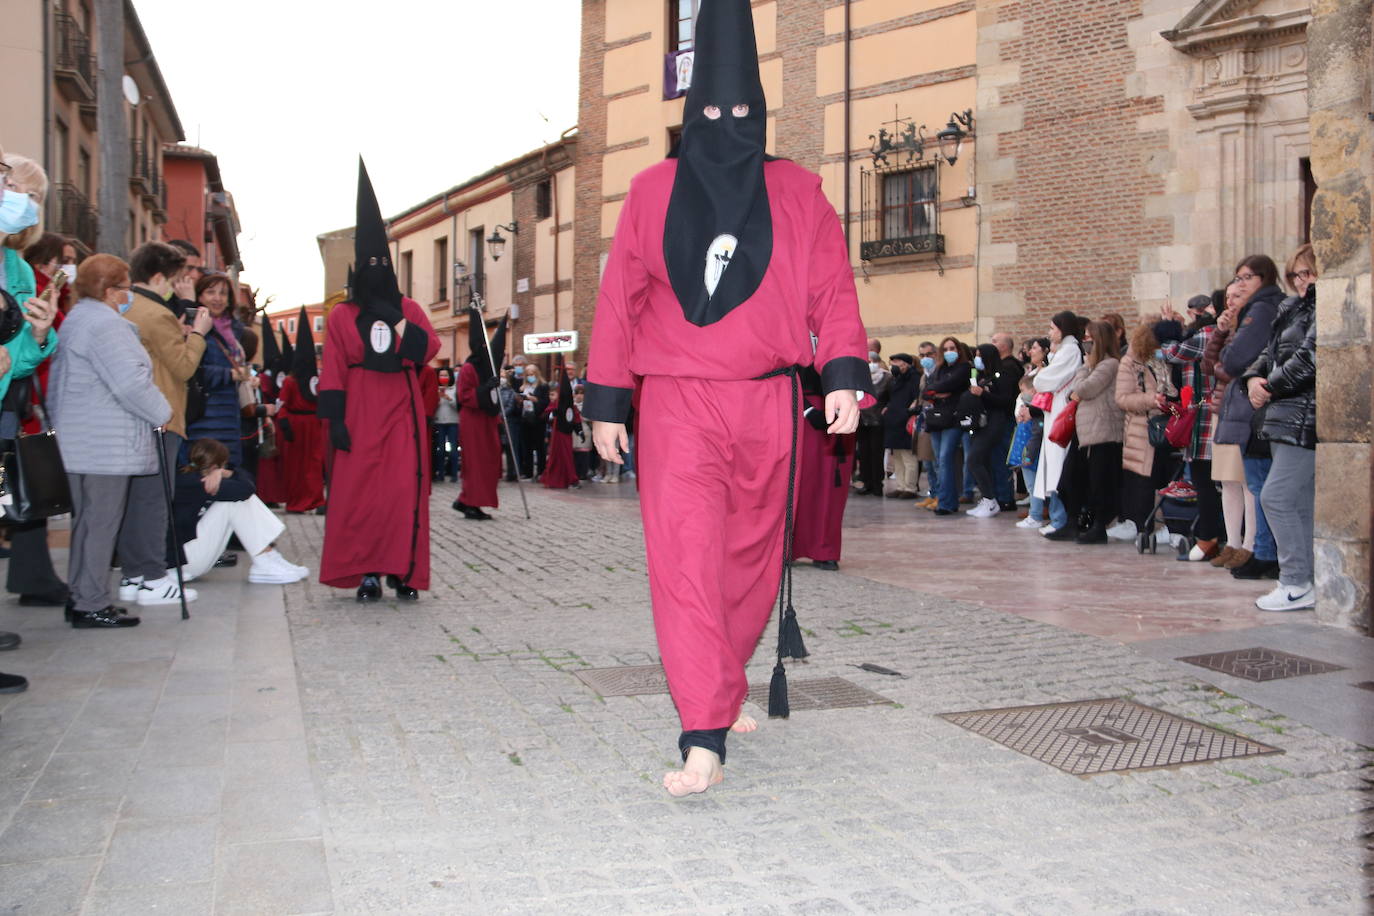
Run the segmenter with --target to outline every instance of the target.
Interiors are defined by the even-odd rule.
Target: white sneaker
[[[1045,523],[1044,521],[1035,519],[1028,516],[1028,517],[1017,522],[1015,527],[1023,529],[1040,529]]]
[[[589,479],[593,482],[601,483],[604,482],[605,478],[598,474],[599,475],[594,475]]]
[[[1106,532],[1109,539],[1128,541],[1134,540],[1138,533],[1137,527],[1133,521],[1127,520],[1121,522],[1108,528]]]
[[[1031,497],[1029,495],[1020,499],[1016,500],[1016,505],[1020,507],[1028,507],[1031,501]]]
[[[1044,526],[1039,529],[1039,533],[1043,536],[1047,536],[1054,533],[1059,529],[1055,526],[1047,522]]]
[[[984,498],[976,506],[966,511],[966,515],[975,518],[989,518],[996,515],[1000,512],[1000,508],[997,502],[992,499]]]
[[[121,577],[118,594],[120,601],[126,603],[136,601],[139,590],[144,581],[143,577],[125,578]]]
[[[269,551],[254,558],[249,574],[249,582],[256,584],[290,584],[301,580],[309,573],[308,569],[291,564],[275,551]]]
[[[1258,599],[1255,603],[1257,608],[1264,611],[1294,611],[1309,610],[1315,608],[1315,590],[1311,582],[1290,586],[1278,585],[1274,590]]]
[[[179,604],[181,599],[181,590],[174,575],[165,575],[159,580],[146,581],[140,586],[136,598],[137,604],[141,606]],[[199,594],[194,589],[185,588],[185,597],[188,602],[195,601]]]

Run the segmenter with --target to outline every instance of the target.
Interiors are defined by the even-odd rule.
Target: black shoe
[[[1232,576],[1238,579],[1247,580],[1256,580],[1264,578],[1277,578],[1278,568],[1278,561],[1263,561],[1252,556],[1244,564],[1231,570]]]
[[[321,505],[314,510],[314,514],[318,516],[326,516],[326,505]]]
[[[374,574],[368,574],[362,577],[361,583],[356,592],[356,601],[361,602],[374,602],[379,600],[382,594],[381,585],[378,576]]]
[[[16,693],[25,692],[28,688],[28,682],[26,678],[16,675],[0,673],[0,694]]]
[[[952,516],[957,514],[956,510],[938,508],[932,511],[935,516]]]
[[[404,601],[413,601],[418,600],[419,595],[418,590],[401,581],[396,575],[387,575],[386,580],[386,586],[395,590],[398,599]]]
[[[56,592],[48,594],[21,594],[18,602],[20,606],[33,607],[55,607],[65,605],[69,599],[69,592]]]
[[[17,649],[21,642],[21,638],[18,634],[9,632],[0,632],[0,651]]]
[[[1108,543],[1108,540],[1105,529],[1095,525],[1087,530],[1078,535],[1075,539],[1076,543],[1081,545],[1104,544]]]
[[[898,499],[903,498],[903,492],[898,490],[894,490],[883,495],[887,498]]]
[[[1009,502],[999,503],[999,510],[1003,512],[1016,511],[1020,508],[1017,503],[1013,501],[1014,502]]]
[[[1066,526],[1044,536],[1047,540],[1058,541],[1076,541],[1078,536],[1076,529],[1071,524]]]
[[[239,558],[235,552],[226,550],[214,563],[214,568],[231,568],[236,566]]]
[[[140,621],[139,617],[128,615],[123,608],[110,605],[100,610],[87,612],[73,611],[71,617],[71,624],[73,628],[125,628],[139,625]]]
[[[813,562],[813,566],[818,569],[832,571],[836,571],[839,567],[837,561],[829,560],[817,560]]]

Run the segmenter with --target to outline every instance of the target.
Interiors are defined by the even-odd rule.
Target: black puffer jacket
[[[922,374],[917,368],[913,367],[894,377],[889,392],[889,400],[882,413],[882,423],[884,430],[884,448],[906,450],[911,450],[913,443],[912,435],[907,430],[907,423],[912,414],[909,407],[917,396],[917,388]]]
[[[1251,421],[1254,412],[1240,378],[1263,350],[1270,338],[1279,307],[1284,298],[1283,292],[1277,285],[1267,285],[1258,290],[1241,310],[1238,316],[1237,326],[1229,341],[1222,349],[1219,362],[1226,375],[1233,379],[1225,391],[1214,442],[1247,446],[1251,436]]]
[[[1272,399],[1265,409],[1259,438],[1313,450],[1316,443],[1315,298],[1316,286],[1314,282],[1304,298],[1290,297],[1281,304],[1266,348],[1247,370],[1241,381],[1248,391],[1249,378],[1264,378],[1271,393]]]

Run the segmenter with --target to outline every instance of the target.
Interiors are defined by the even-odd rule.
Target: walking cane
[[[159,467],[168,513],[168,520],[172,536],[176,574],[180,594],[181,620],[190,619],[187,605],[180,552],[182,546],[176,528],[172,481],[167,461],[165,447],[165,428],[160,426],[155,428],[158,440],[157,448]]]

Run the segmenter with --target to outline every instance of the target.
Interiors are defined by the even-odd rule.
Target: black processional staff
[[[173,555],[180,598],[181,616],[183,620],[190,619],[185,592],[181,551],[182,544],[177,531],[174,502],[174,490],[166,453],[165,427],[159,426],[154,428],[157,434],[157,447],[159,467],[168,514],[168,518],[173,544]]]

